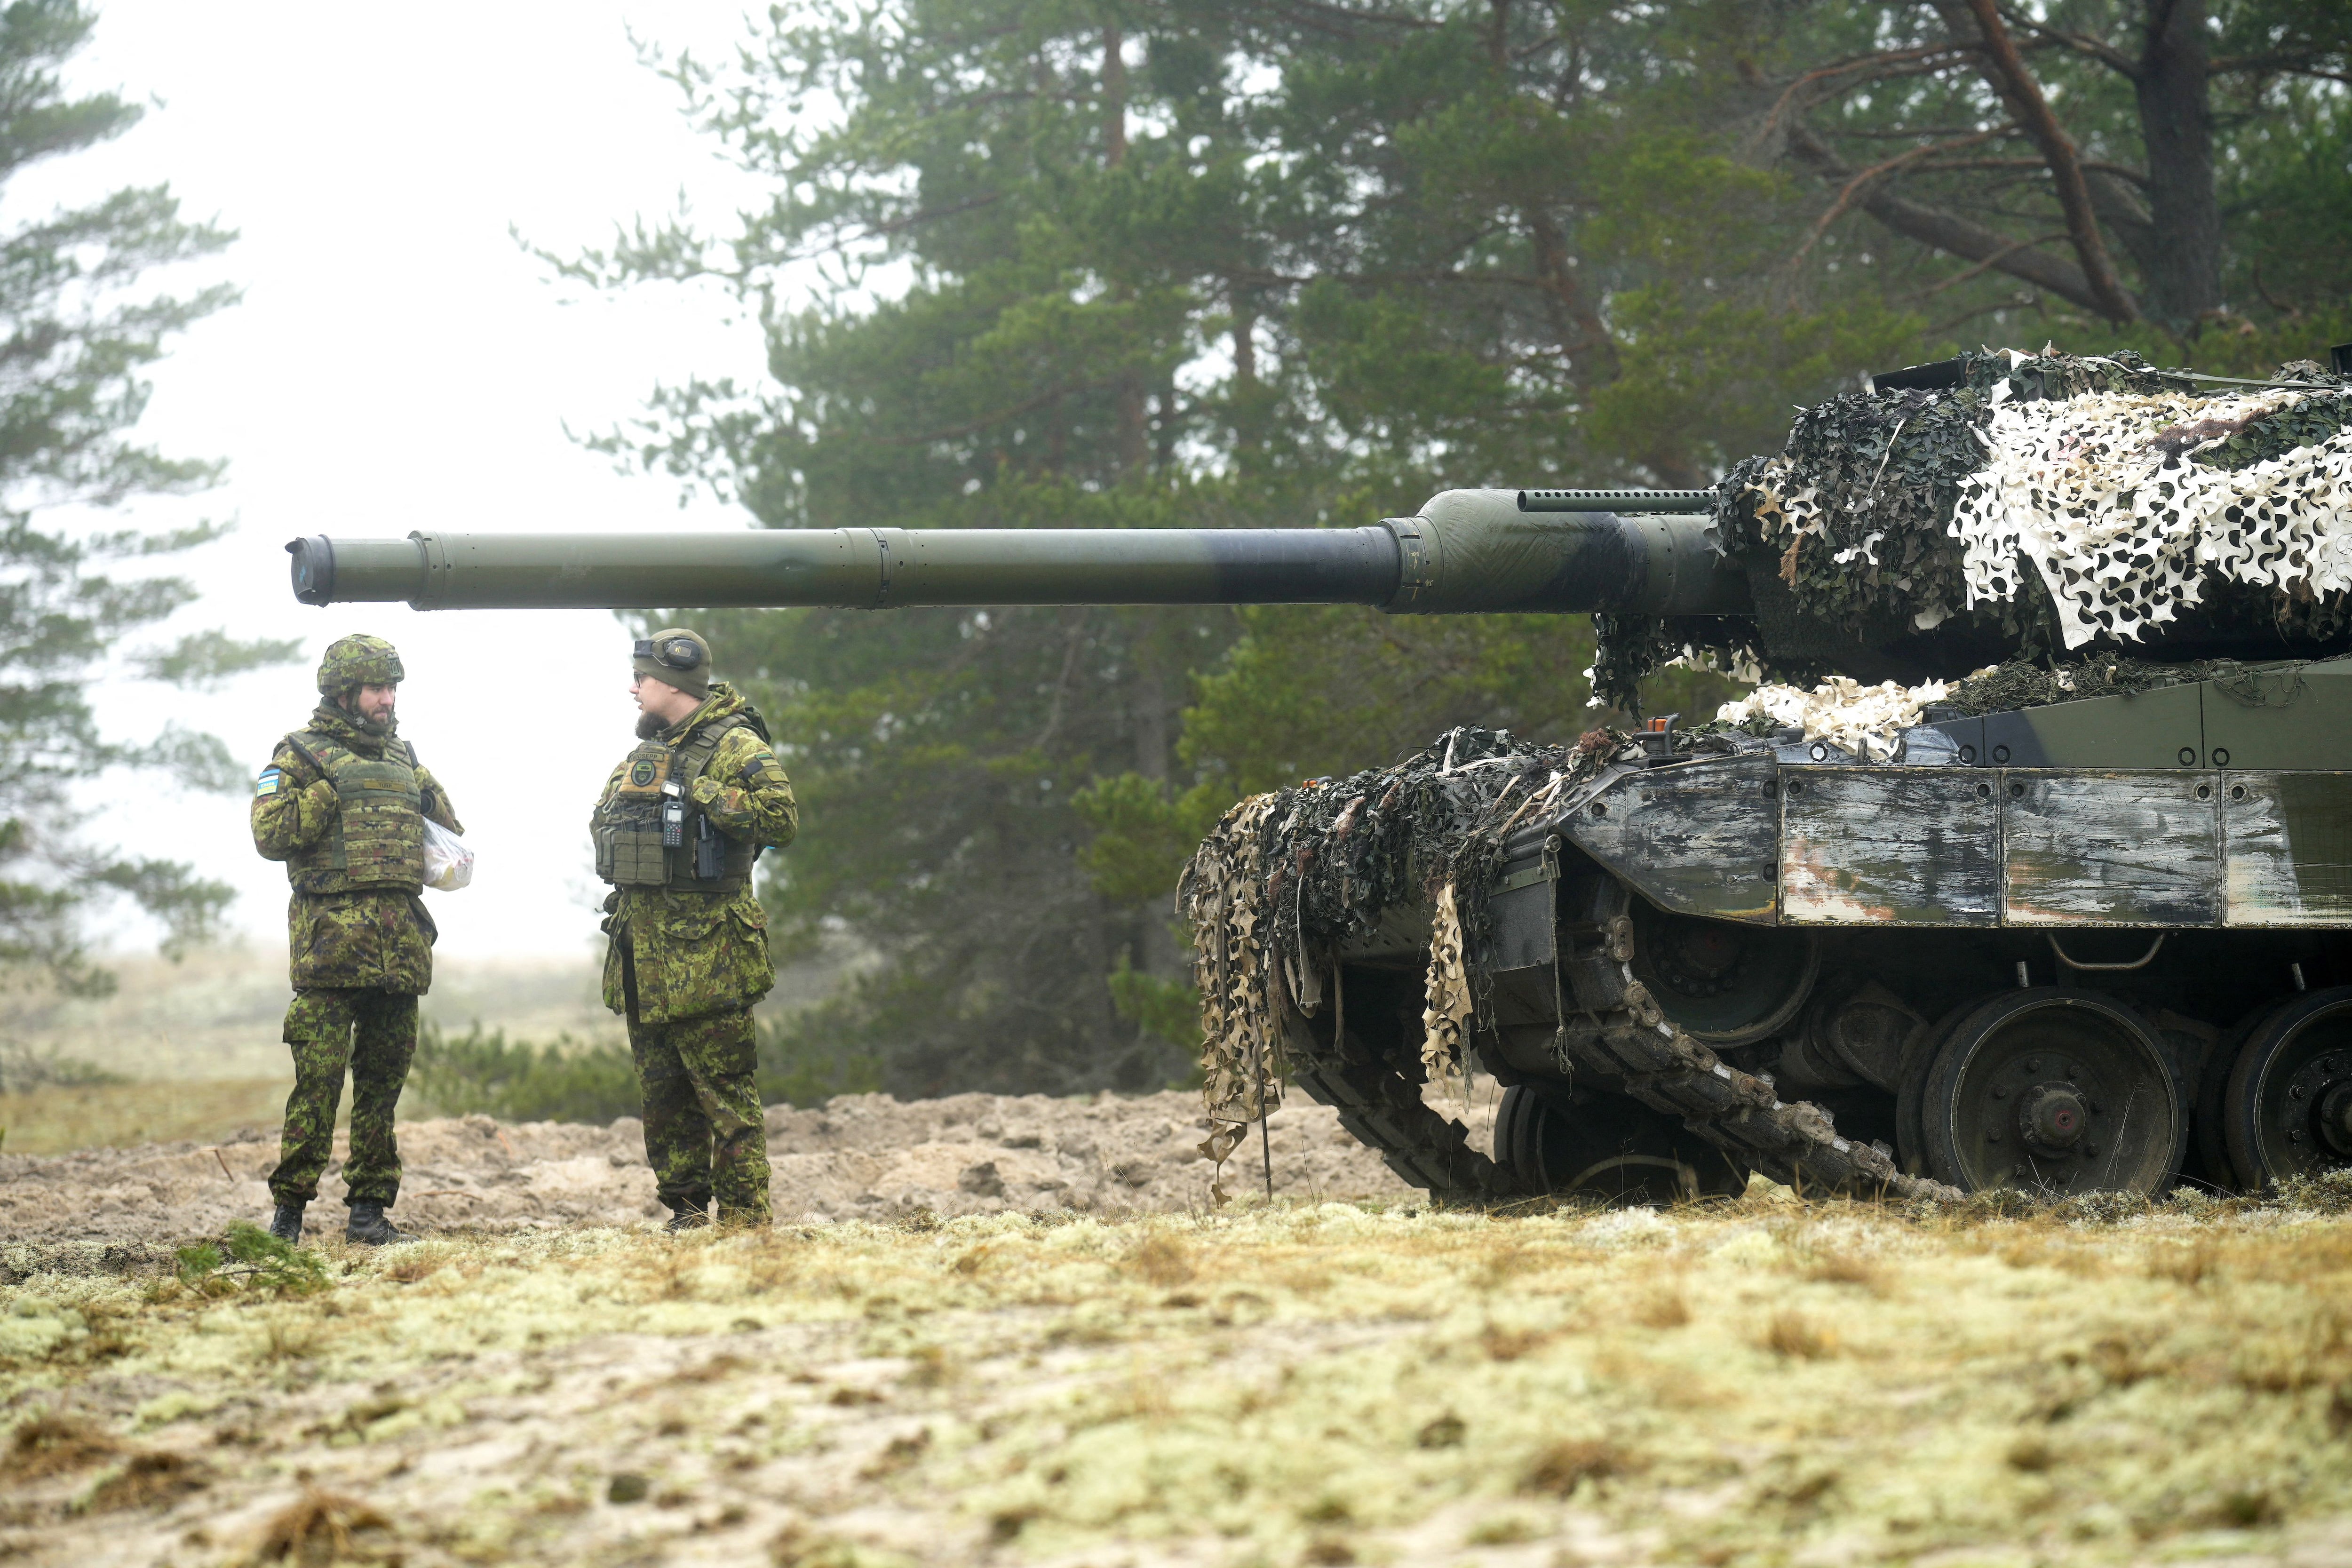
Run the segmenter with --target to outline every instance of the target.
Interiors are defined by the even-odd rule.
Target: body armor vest
[[[686,891],[732,892],[746,887],[760,847],[720,832],[689,797],[692,785],[709,763],[726,732],[748,723],[764,737],[764,731],[749,711],[740,711],[700,728],[682,745],[673,746],[658,738],[642,742],[625,761],[621,781],[596,813],[592,829],[597,876],[619,887],[662,887]]]
[[[339,808],[332,832],[317,844],[294,855],[286,862],[289,879],[297,890],[309,893],[337,893],[365,888],[389,888],[414,894],[421,891],[425,871],[421,790],[413,750],[404,742],[388,742],[383,759],[365,758],[328,736],[306,730],[287,737],[289,744],[320,771],[335,790]]]

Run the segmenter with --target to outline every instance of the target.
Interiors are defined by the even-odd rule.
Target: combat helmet
[[[317,689],[331,698],[361,686],[394,684],[404,679],[404,670],[394,647],[383,638],[358,633],[338,639],[328,647],[317,672]]]

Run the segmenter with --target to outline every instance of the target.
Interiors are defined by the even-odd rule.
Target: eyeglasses
[[[688,672],[703,663],[702,649],[692,640],[681,637],[663,640],[658,646],[653,639],[638,639],[634,643],[633,656],[637,658],[650,658],[671,669]]]

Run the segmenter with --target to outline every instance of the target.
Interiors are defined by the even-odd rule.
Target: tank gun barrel
[[[295,596],[306,604],[400,601],[419,608],[821,606],[885,608],[920,605],[1358,604],[1402,614],[1543,611],[1696,615],[1745,613],[1746,587],[1708,543],[1701,518],[1633,514],[1640,492],[1609,492],[1621,507],[1559,517],[1528,509],[1526,496],[1566,493],[1493,489],[1444,491],[1412,516],[1346,529],[924,531],[881,528],[608,534],[415,531],[404,539],[304,538],[289,542]]]

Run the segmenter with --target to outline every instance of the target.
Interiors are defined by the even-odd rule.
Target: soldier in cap
[[[402,1176],[393,1119],[416,1042],[418,996],[429,990],[435,926],[423,904],[425,821],[463,832],[445,791],[396,733],[396,690],[405,673],[392,644],[373,636],[350,636],[329,646],[317,674],[320,701],[305,727],[283,738],[255,785],[250,825],[260,855],[285,864],[293,888],[289,916],[291,1002],[282,1032],[294,1058],[296,1082],[287,1106],[279,1163],[268,1180],[276,1206],[270,1232],[290,1242],[300,1239],[303,1214],[330,1160],[337,1110],[347,1068],[354,1087],[345,1176],[349,1241],[373,1246],[415,1240],[385,1218]]]
[[[727,683],[712,681],[709,645],[693,631],[669,627],[635,644],[631,689],[639,709],[638,744],[612,773],[590,820],[597,874],[615,888],[604,904],[609,942],[604,984],[605,1005],[625,1016],[643,1099],[646,1149],[674,1231],[719,1221],[767,1225],[770,1215],[763,1107],[754,1081],[755,1037],[750,1008],[774,983],[763,910],[751,890],[751,868],[763,847],[789,845],[799,819],[793,792],[756,710]]]

